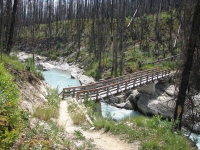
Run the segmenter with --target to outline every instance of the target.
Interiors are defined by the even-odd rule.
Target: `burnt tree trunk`
[[[15,17],[17,10],[17,6],[18,0],[14,0],[13,8],[11,22],[10,28],[8,41],[7,44],[6,53],[9,54],[11,50],[12,46],[12,42],[14,33],[15,21]]]
[[[182,114],[183,116],[184,109],[184,105],[187,92],[186,94],[186,92],[188,88],[190,73],[192,66],[193,60],[193,56],[196,46],[197,32],[200,25],[200,0],[198,0],[197,4],[195,8],[194,16],[193,17],[191,31],[187,47],[186,52],[186,60],[183,65],[183,69],[181,77],[181,80],[179,88],[178,98],[177,98],[175,110],[174,115],[174,119],[175,121],[178,120],[178,129],[181,130]]]

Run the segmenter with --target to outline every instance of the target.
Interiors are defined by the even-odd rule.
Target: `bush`
[[[11,147],[14,143],[15,140],[19,133],[20,127],[20,116],[19,109],[17,104],[19,95],[19,90],[15,84],[11,82],[11,77],[4,67],[2,62],[1,64],[0,62],[0,149],[7,149]]]
[[[58,112],[56,107],[47,105],[41,105],[43,106],[39,106],[35,109],[34,114],[33,116],[45,121],[47,121],[51,119],[52,118],[57,118],[58,116]]]
[[[48,93],[47,97],[46,97],[48,101],[46,105],[42,105],[37,107],[34,111],[34,116],[42,120],[47,121],[51,119],[52,118],[58,118],[59,112],[59,108],[60,100],[61,100],[58,96],[58,90],[56,89],[47,89]]]
[[[35,65],[32,58],[28,58],[30,59],[27,59],[26,64],[25,62],[26,67],[29,67],[31,72],[33,72],[35,76],[41,79],[45,79],[44,78],[41,72],[39,71],[38,70],[35,66]]]
[[[70,114],[72,120],[74,124],[78,125],[83,123],[84,121],[85,123],[86,118],[82,111],[78,108],[77,104],[73,103],[74,102],[69,102],[68,108],[67,108]]]

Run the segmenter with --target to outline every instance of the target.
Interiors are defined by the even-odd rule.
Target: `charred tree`
[[[178,120],[177,126],[179,130],[181,130],[182,120],[182,118],[184,110],[185,101],[189,83],[190,72],[192,68],[193,60],[193,56],[198,43],[197,43],[199,27],[200,25],[200,0],[198,0],[196,5],[194,14],[192,22],[192,25],[188,42],[186,52],[186,60],[183,65],[183,69],[181,75],[181,80],[179,88],[178,98],[177,98],[175,110],[174,115],[174,120],[176,121]]]
[[[13,38],[15,25],[15,18],[17,10],[17,6],[18,0],[14,0],[13,8],[12,13],[11,23],[9,32],[9,36],[7,44],[6,53],[9,54],[11,50],[13,41],[12,42]]]

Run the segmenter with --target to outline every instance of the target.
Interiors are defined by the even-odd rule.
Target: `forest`
[[[199,105],[197,106],[194,96],[199,94],[200,88],[200,66],[199,52],[200,44],[200,0],[104,0],[0,0],[0,61],[6,54],[15,53],[19,51],[24,51],[32,54],[34,63],[34,55],[37,54],[48,57],[48,60],[54,60],[59,61],[60,57],[66,58],[68,64],[78,64],[80,68],[84,68],[86,76],[92,76],[97,81],[103,78],[106,79],[119,76],[141,70],[156,68],[169,68],[175,72],[174,82],[179,92],[178,92],[174,116],[174,120],[178,120],[177,129],[181,129],[182,116],[184,107],[192,110],[187,119],[191,123],[199,122]]]
[[[97,80],[103,76],[98,72],[108,72],[108,76],[119,76],[126,72],[130,73],[139,68],[143,64],[147,64],[156,60],[176,55],[178,55],[185,44],[185,34],[188,35],[188,24],[191,20],[191,10],[195,3],[195,0],[190,1],[166,0],[87,0],[56,0],[58,1],[50,0],[18,0],[14,1],[10,0],[7,1],[1,0],[0,4],[1,8],[0,15],[0,39],[1,51],[10,53],[11,49],[11,45],[14,45],[13,49],[18,50],[23,50],[44,55],[49,57],[49,59],[58,59],[58,56],[67,57],[69,62],[77,63],[81,62],[87,71],[87,75],[94,76]],[[174,64],[167,64],[173,68]],[[93,64],[89,66],[86,64]]]

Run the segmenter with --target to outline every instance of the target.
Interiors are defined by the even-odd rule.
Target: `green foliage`
[[[142,145],[141,149],[144,150],[160,150],[164,148],[159,144],[160,143],[156,140],[152,140],[150,141],[149,141],[142,143]]]
[[[48,94],[46,98],[47,98],[48,101],[48,105],[56,107],[58,109],[59,109],[59,105],[61,100],[62,99],[58,97],[58,89],[54,89],[48,88],[47,90]]]
[[[75,102],[70,101],[68,104],[68,108],[67,108],[69,113],[70,113],[71,118],[74,124],[79,125],[85,122],[86,119],[84,114],[83,113],[80,109],[81,108],[78,108],[77,104],[73,103]]]
[[[33,116],[45,121],[47,121],[51,119],[52,118],[57,118],[59,114],[58,111],[58,109],[56,107],[48,105],[41,105],[43,106],[38,106],[34,111],[34,112]]]
[[[11,66],[15,69],[18,70],[24,70],[25,68],[24,63],[23,65],[20,61],[19,63],[19,60],[18,60],[16,55],[10,56],[6,55],[8,54],[3,54],[2,59],[3,62],[10,65]]]
[[[39,79],[44,79],[44,78],[41,72],[36,68],[34,63],[33,58],[31,58],[27,59],[27,61],[25,63],[26,67],[29,67],[31,72],[33,72],[36,76],[37,77],[41,78]]]
[[[3,63],[0,63],[0,149],[6,149],[10,148],[13,144],[15,140],[19,133],[20,127],[20,115],[17,103],[18,101],[19,94],[19,90],[15,84],[11,82],[11,77],[4,67]]]
[[[59,108],[60,100],[61,100],[58,96],[58,89],[48,89],[48,93],[47,97],[46,97],[48,101],[47,104],[36,107],[36,109],[34,111],[33,117],[34,116],[42,120],[48,121],[49,120],[52,118],[57,118],[59,114]]]
[[[21,149],[23,150],[30,149],[45,149],[43,150],[52,149],[73,149],[75,148],[73,139],[65,132],[64,128],[60,126],[56,123],[52,121],[43,122],[39,121],[41,120],[35,119],[34,123],[30,124],[30,119],[27,124],[25,124],[24,128],[21,135],[18,139],[14,146],[16,150],[17,149]]]
[[[19,32],[20,38],[25,38],[31,39],[30,45],[36,46],[31,43],[36,43],[41,44],[41,49],[37,52],[48,57],[49,60],[59,60],[58,56],[67,57],[68,63],[76,62],[79,64],[84,64],[84,68],[87,75],[92,76],[97,79],[103,76],[97,71],[100,51],[101,51],[101,66],[102,71],[112,68],[113,55],[112,54],[113,45],[111,39],[110,30],[105,21],[105,24],[101,26],[103,30],[103,39],[99,38],[97,34],[98,25],[95,20],[94,27],[94,32],[92,29],[92,19],[81,20],[77,19],[70,19],[72,20],[67,20],[55,22],[51,22],[51,26],[52,34],[50,39],[49,37],[49,33],[45,30],[49,29],[49,24],[40,24],[36,30],[34,38],[31,32],[27,27],[23,27],[24,32]],[[169,12],[161,12],[159,15],[159,37],[157,36],[156,31],[156,14],[145,14],[140,17],[135,17],[132,22],[133,23],[127,32],[124,33],[124,37],[123,48],[125,56],[124,59],[124,66],[128,66],[133,71],[141,69],[138,64],[140,62],[144,64],[157,60],[159,58],[169,54],[172,55],[179,53],[180,45],[180,40],[177,40],[177,44],[173,51],[169,48],[170,29],[172,30],[171,35],[171,47],[177,33],[179,23],[180,24],[177,18],[177,14],[176,9]],[[124,27],[130,22],[131,16],[125,17]],[[117,24],[117,20],[114,18],[113,23],[114,30],[118,31]],[[80,20],[84,27],[79,36],[78,32],[80,31],[80,25],[79,27]],[[118,51],[117,65],[120,66],[119,62],[121,58],[120,52]],[[174,66],[168,63],[164,66],[167,67],[174,68]],[[159,55],[154,56],[155,49],[159,51]],[[146,67],[143,68],[152,68],[156,66],[151,64]],[[124,71],[127,72],[126,67],[123,67]],[[118,49],[120,44],[117,44],[116,48]],[[79,52],[79,47],[81,48]]]
[[[109,119],[99,118],[95,121],[94,120],[94,125],[96,129],[102,129],[102,127],[105,131],[109,131],[114,134],[119,135],[120,135],[121,139],[123,139],[129,142],[133,142],[137,140],[141,141],[141,145],[140,149],[143,150],[156,150],[154,149],[170,150],[168,149],[177,150],[175,149],[182,150],[180,149],[188,150],[195,149],[195,148],[191,146],[189,141],[187,141],[187,140],[181,132],[177,134],[173,132],[173,122],[171,121],[166,120],[162,120],[162,117],[158,116],[154,116],[153,118],[146,118],[142,116],[132,118],[128,120],[120,121],[116,123],[113,121]]]
[[[85,138],[83,134],[82,135],[81,131],[77,130],[74,131],[74,137],[75,135],[76,139],[81,140],[85,140]]]
[[[84,99],[84,102],[83,102],[86,107],[91,109],[93,112],[96,111],[96,105],[95,101],[89,100],[86,96]]]
[[[176,62],[169,61],[165,61],[160,64],[162,64],[162,68],[167,69],[165,68],[170,68],[172,70],[176,70],[177,68]]]
[[[106,130],[104,131],[108,131],[112,128],[110,127],[114,125],[115,127],[115,122],[110,119],[106,119],[101,117],[99,117],[94,121],[94,125],[96,129],[100,129],[104,128]]]

